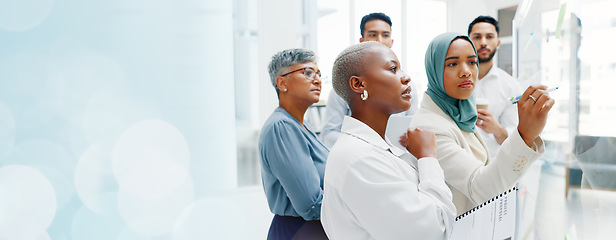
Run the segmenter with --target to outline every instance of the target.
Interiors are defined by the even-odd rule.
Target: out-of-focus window
[[[321,96],[322,101],[326,102],[330,91],[332,91],[331,82],[331,69],[336,56],[344,49],[350,45],[358,42],[361,37],[360,26],[361,19],[364,15],[374,12],[383,12],[392,19],[392,37],[394,41],[392,48],[401,62],[403,69],[411,78],[419,93],[424,92],[427,87],[427,79],[425,74],[424,61],[425,52],[430,41],[437,35],[446,31],[447,15],[447,5],[446,1],[426,0],[413,1],[395,0],[374,1],[364,0],[348,0],[326,1],[322,0],[317,2],[319,7],[318,34],[318,52],[320,59],[320,68],[326,78]],[[413,96],[421,99],[421,96]]]

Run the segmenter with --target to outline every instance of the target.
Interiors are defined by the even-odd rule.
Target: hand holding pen
[[[512,104],[516,104],[522,96],[522,95],[519,96],[510,98],[509,100]],[[559,88],[557,87],[551,87],[553,88],[549,88],[545,91],[547,92],[548,92],[548,93],[553,91]],[[532,95],[531,96],[532,98]],[[536,99],[535,100],[536,102]]]
[[[518,109],[518,116],[519,120],[518,129],[520,135],[528,147],[532,147],[535,140],[543,130],[547,121],[547,117],[550,110],[555,103],[555,100],[547,93],[551,90],[544,85],[533,85],[528,87],[524,93],[517,99]],[[553,87],[552,91],[558,89]]]

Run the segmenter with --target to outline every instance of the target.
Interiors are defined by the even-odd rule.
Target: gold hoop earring
[[[368,99],[368,93],[365,89],[364,92],[360,95],[361,99],[362,100],[364,101]]]

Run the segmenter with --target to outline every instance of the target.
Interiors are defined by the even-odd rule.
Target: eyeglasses
[[[309,67],[305,67],[287,73],[282,75],[279,75],[283,77],[295,72],[302,71],[304,71],[303,74],[306,79],[311,80],[316,80],[316,76],[318,76],[320,80],[321,76],[321,72],[319,70],[318,72],[313,69],[314,68]]]

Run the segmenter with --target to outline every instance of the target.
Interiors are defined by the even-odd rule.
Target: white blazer
[[[535,140],[531,149],[525,144],[516,128],[502,144],[494,159],[490,159],[489,154],[487,162],[483,162],[475,158],[468,143],[461,130],[449,116],[433,101],[429,95],[425,93],[420,108],[410,124],[411,128],[429,129],[435,133],[437,145],[437,158],[445,174],[445,180],[452,192],[454,205],[456,206],[458,215],[465,212],[514,186],[525,173],[531,164],[545,152],[544,141],[539,137]],[[475,133],[484,148],[487,154],[486,145],[479,135]]]

